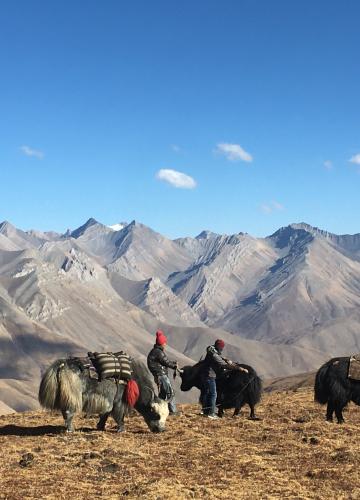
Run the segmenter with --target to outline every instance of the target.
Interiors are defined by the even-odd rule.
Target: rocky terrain
[[[188,499],[192,498],[241,499],[317,499],[358,499],[360,495],[360,483],[358,430],[360,423],[360,409],[352,405],[345,414],[346,423],[342,425],[326,423],[324,419],[324,408],[314,404],[312,391],[306,388],[285,391],[276,391],[265,395],[257,410],[261,421],[247,420],[247,408],[234,420],[229,411],[221,421],[210,421],[199,416],[197,406],[182,405],[183,415],[178,418],[168,420],[166,432],[159,434],[150,433],[140,416],[128,417],[126,432],[120,435],[114,432],[113,422],[109,421],[106,432],[95,432],[95,419],[78,418],[76,422],[78,430],[72,434],[64,434],[60,416],[39,412],[21,413],[0,417],[0,497],[8,500],[29,499],[64,499],[109,498]]]
[[[0,400],[2,412],[37,408],[36,394],[41,371],[55,358],[70,354],[84,354],[90,350],[127,350],[131,355],[143,358],[150,349],[156,328],[164,329],[169,338],[169,356],[178,359],[181,365],[192,363],[203,355],[205,348],[217,338],[225,338],[227,357],[251,364],[263,378],[270,379],[314,370],[325,360],[335,355],[348,354],[360,351],[360,235],[335,235],[304,224],[294,224],[283,228],[266,238],[255,238],[247,234],[221,235],[204,231],[195,238],[170,239],[135,221],[109,226],[90,218],[84,225],[63,234],[33,230],[23,231],[6,222],[0,223]]]

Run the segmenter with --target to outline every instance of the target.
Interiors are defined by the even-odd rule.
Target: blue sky
[[[91,216],[106,224],[135,219],[170,237],[198,234],[204,228],[223,233],[247,232],[261,237],[288,223],[302,221],[338,233],[360,233],[360,98],[359,31],[360,5],[359,1],[259,0],[169,0],[159,1],[85,0],[53,2],[36,0],[3,0],[0,12],[0,217],[23,229],[62,230],[79,226]]]

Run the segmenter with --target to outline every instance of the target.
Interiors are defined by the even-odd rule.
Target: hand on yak
[[[245,368],[236,363],[232,362],[231,365],[230,364],[232,370],[234,370],[241,371],[245,373],[249,373],[248,369]]]

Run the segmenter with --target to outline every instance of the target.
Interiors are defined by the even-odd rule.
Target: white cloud
[[[25,155],[31,157],[35,157],[39,159],[41,159],[44,157],[44,153],[42,151],[36,150],[33,149],[25,145],[20,148],[20,149]]]
[[[359,153],[355,155],[350,158],[349,162],[353,163],[357,165],[360,165],[360,153]]]
[[[181,148],[177,145],[176,144],[172,144],[171,147],[171,148],[175,153],[179,153],[181,152]]]
[[[247,152],[238,144],[222,143],[218,143],[215,152],[222,154],[230,161],[239,161],[252,162],[253,158],[251,154]]]
[[[161,169],[156,173],[156,178],[166,182],[177,188],[192,189],[196,187],[196,181],[191,177],[181,172],[175,170],[169,169]]]
[[[269,203],[265,203],[260,206],[261,211],[266,214],[270,214],[277,211],[281,211],[285,209],[284,205],[274,200]]]
[[[328,160],[326,160],[325,162],[324,160],[323,166],[328,170],[329,170],[333,169],[333,165],[332,161]]]

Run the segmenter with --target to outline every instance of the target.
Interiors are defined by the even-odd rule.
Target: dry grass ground
[[[106,432],[101,433],[94,431],[95,419],[77,419],[78,431],[73,434],[63,434],[61,416],[37,412],[0,416],[1,463],[0,498],[24,499],[147,498],[152,499],[191,498],[272,499],[360,499],[360,446],[359,442],[360,408],[351,405],[345,414],[346,422],[343,426],[324,422],[324,408],[314,404],[311,389],[300,389],[296,391],[276,392],[265,395],[258,411],[261,421],[248,421],[247,408],[239,418],[232,420],[230,411],[223,420],[210,421],[198,415],[198,407],[184,405],[182,417],[168,420],[167,432],[158,435],[149,433],[140,416],[130,417],[127,422],[127,433],[116,435],[111,421]]]

